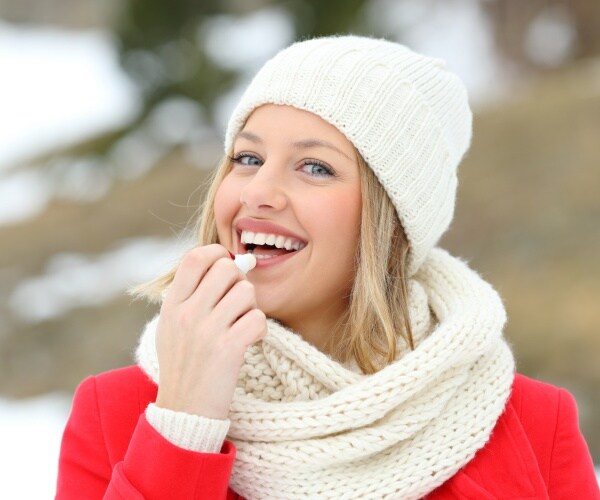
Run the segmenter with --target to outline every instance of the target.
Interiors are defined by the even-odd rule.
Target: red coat
[[[235,446],[226,441],[220,454],[197,453],[182,449],[170,443],[151,427],[144,415],[145,407],[156,398],[157,388],[138,367],[129,367],[86,379],[76,391],[71,414],[64,433],[60,454],[57,499],[202,499],[209,500],[242,498],[227,487],[235,455]],[[427,496],[428,500],[455,499],[485,500],[490,499],[600,499],[600,494],[590,454],[578,427],[576,403],[567,391],[517,375],[509,401],[488,442],[465,467],[439,488]]]

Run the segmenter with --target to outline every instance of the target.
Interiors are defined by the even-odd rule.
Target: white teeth
[[[284,248],[287,250],[301,250],[305,245],[302,241],[280,235],[263,233],[255,233],[248,231],[242,231],[241,236],[241,244],[248,244],[263,245],[265,244],[273,246],[277,248]]]

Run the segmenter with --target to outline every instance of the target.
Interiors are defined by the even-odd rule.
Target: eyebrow
[[[324,147],[335,151],[352,161],[351,157],[331,143],[318,139],[310,138],[294,142],[290,145],[297,149],[308,149],[316,147]],[[252,142],[262,144],[263,140],[257,135],[253,133],[245,131],[240,131],[236,136],[236,138],[244,138]]]

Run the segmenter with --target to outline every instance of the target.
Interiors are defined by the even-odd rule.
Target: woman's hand
[[[245,275],[236,267],[227,250],[222,245],[215,244],[196,248],[186,254],[177,270],[161,308],[156,338],[160,375],[156,406],[222,420],[227,417],[239,373],[247,347],[267,335],[266,315],[258,309],[253,285],[247,280]]]

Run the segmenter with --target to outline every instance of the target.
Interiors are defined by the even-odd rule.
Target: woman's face
[[[329,331],[348,305],[348,297],[354,274],[354,260],[360,232],[361,196],[359,172],[353,146],[336,128],[312,113],[288,106],[268,104],[255,109],[234,141],[232,169],[218,189],[214,206],[219,242],[234,253],[245,253],[250,250],[257,256],[257,266],[248,273],[248,278],[255,286],[259,308],[268,316],[279,320],[317,344],[326,340],[315,333]]]

